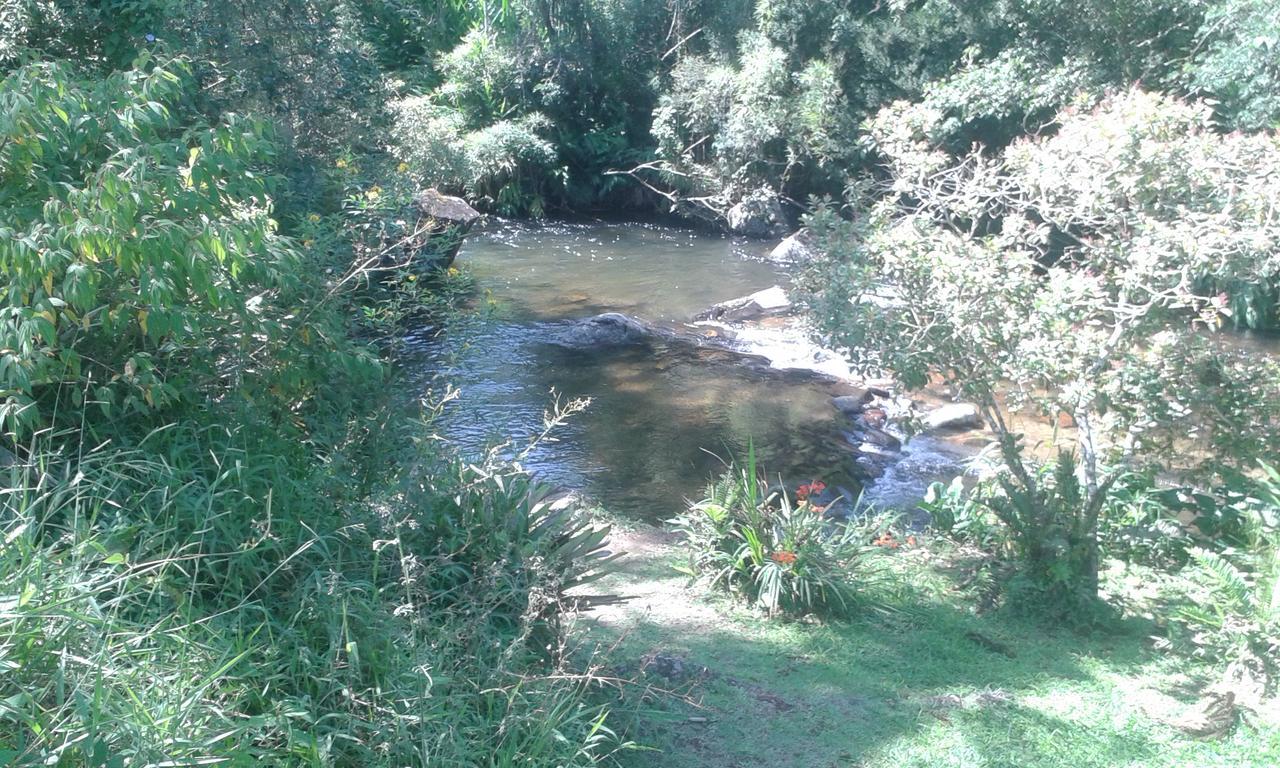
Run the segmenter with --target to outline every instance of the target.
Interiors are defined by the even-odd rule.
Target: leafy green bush
[[[883,196],[854,198],[857,216],[848,223],[822,207],[809,221],[830,254],[808,281],[819,288],[810,303],[833,344],[850,349],[868,370],[891,370],[906,388],[921,387],[940,374],[960,397],[975,403],[994,433],[1004,466],[1002,519],[1016,535],[1015,544],[1037,572],[1033,580],[1078,578],[1080,590],[1096,587],[1096,524],[1116,483],[1130,473],[1175,472],[1206,481],[1243,468],[1280,447],[1275,393],[1280,371],[1275,361],[1212,341],[1203,328],[1220,326],[1228,297],[1196,292],[1195,275],[1257,285],[1275,273],[1280,217],[1269,201],[1277,188],[1275,136],[1224,134],[1213,131],[1207,107],[1132,90],[1112,96],[1092,111],[1065,109],[1052,136],[1018,140],[998,155],[976,151],[956,160],[928,137],[943,115],[927,105],[895,104],[868,125],[893,174],[879,189]],[[1079,456],[1080,484],[1056,472],[1043,479],[1010,420],[1010,411],[1048,420],[1070,413],[1074,428],[1064,436]]]
[[[1031,492],[1027,490],[1005,470],[967,495],[958,488],[930,495],[922,506],[932,514],[935,523],[941,530],[959,534],[1013,558],[1019,567],[1011,587],[1013,600],[1021,607],[1032,606],[1055,617],[1081,619],[1093,615],[1100,553],[1097,537],[1098,518],[1103,511],[1101,500],[1089,503],[1079,480],[1075,458],[1064,450],[1056,460],[1036,468]]]
[[[988,506],[982,502],[983,490],[981,486],[969,492],[965,489],[962,478],[958,477],[948,485],[938,482],[931,483],[918,507],[930,516],[930,524],[933,529],[958,541],[968,542],[985,549],[999,551],[1008,543],[999,520]]]
[[[710,585],[743,597],[774,615],[780,613],[846,615],[873,603],[870,594],[878,570],[875,565],[876,549],[870,545],[869,531],[856,524],[834,521],[824,516],[824,509],[806,498],[794,503],[783,493],[771,491],[755,470],[753,455],[745,467],[730,466],[722,477],[708,488],[708,496],[671,521],[673,528],[685,537],[690,558],[684,571],[692,577],[706,579]]]
[[[1280,679],[1280,473],[1264,465],[1265,475],[1261,482],[1249,484],[1248,495],[1231,503],[1246,524],[1237,543],[1217,548],[1202,546],[1192,549],[1192,564],[1183,572],[1195,586],[1189,600],[1179,610],[1175,626],[1183,629],[1197,655],[1228,666],[1229,675],[1257,680],[1270,690]]]
[[[457,194],[465,194],[474,204],[507,215],[542,216],[547,186],[554,183],[555,149],[539,133],[549,127],[545,117],[534,113],[514,120],[500,120],[477,130],[468,130],[466,118],[460,111],[435,104],[431,97],[412,97],[395,105],[396,121],[392,132],[408,173],[417,183]]]
[[[743,35],[737,54],[738,61],[695,56],[683,57],[671,71],[671,86],[661,97],[653,118],[652,132],[658,143],[658,154],[667,169],[665,179],[688,195],[721,196],[730,204],[763,185],[780,187],[796,176],[805,178],[806,189],[817,192],[816,178],[847,162],[857,150],[849,107],[830,63],[816,59],[793,77],[784,50],[761,35]]]
[[[1273,3],[1263,0],[1226,0],[1208,4],[1205,21],[1198,33],[1198,54],[1187,66],[1191,86],[1213,95],[1218,100],[1217,109],[1230,127],[1248,130],[1274,128],[1280,120],[1280,14]]]
[[[0,426],[21,434],[59,419],[73,423],[89,401],[109,416],[152,411],[213,394],[293,401],[313,390],[322,379],[315,369],[362,364],[359,350],[306,342],[323,337],[324,313],[296,313],[296,304],[315,289],[294,243],[276,234],[264,171],[273,151],[259,124],[232,116],[212,126],[182,113],[190,82],[183,62],[157,63],[143,59],[136,68],[95,81],[80,80],[63,64],[31,64],[0,81],[0,204],[0,264],[5,276],[0,336]]]

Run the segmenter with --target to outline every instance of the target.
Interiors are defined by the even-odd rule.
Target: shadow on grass
[[[891,614],[826,625],[772,622],[739,609],[724,612],[722,626],[681,628],[640,622],[618,649],[633,661],[657,653],[682,659],[693,679],[654,683],[686,682],[702,707],[673,703],[632,737],[661,751],[640,754],[632,765],[705,767],[902,765],[1077,766],[1124,764],[1155,749],[1141,730],[1110,723],[1105,711],[1115,692],[1096,673],[1136,673],[1144,663],[1142,626],[1129,625],[1083,636],[1006,616],[977,617],[942,602],[925,602]],[[1068,721],[1021,703],[1025,699],[1046,700],[1078,698],[1093,709],[1083,721]]]

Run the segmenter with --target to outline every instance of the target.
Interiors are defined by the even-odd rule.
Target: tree
[[[1199,42],[1198,52],[1187,68],[1192,88],[1214,95],[1219,101],[1218,110],[1227,126],[1249,130],[1275,127],[1280,121],[1280,7],[1267,0],[1227,0],[1212,5],[1198,34]]]
[[[134,68],[99,79],[82,79],[67,65],[35,62],[0,80],[0,275],[0,429],[20,434],[76,418],[85,404],[95,401],[107,414],[154,411],[183,399],[223,398],[234,391],[250,398],[300,400],[321,379],[315,368],[356,363],[345,355],[330,356],[321,314],[299,311],[297,304],[313,289],[293,242],[275,233],[266,173],[273,149],[260,124],[231,114],[213,126],[184,110],[191,84],[188,65],[181,61],[159,63],[143,58]]]
[[[1061,598],[1097,592],[1097,522],[1109,490],[1121,473],[1138,466],[1205,477],[1249,466],[1254,458],[1280,448],[1280,370],[1274,362],[1235,349],[1213,333],[1229,309],[1230,296],[1205,289],[1206,285],[1252,286],[1265,282],[1280,271],[1280,139],[1271,134],[1219,134],[1212,129],[1209,108],[1134,89],[1105,99],[1095,110],[1066,109],[1050,137],[1023,138],[995,156],[978,149],[956,160],[928,139],[942,114],[902,102],[886,108],[868,126],[889,176],[879,200],[855,196],[855,221],[842,222],[824,205],[811,221],[830,255],[818,265],[812,305],[829,340],[847,348],[868,368],[889,369],[906,387],[919,387],[939,375],[961,396],[976,402],[997,438],[1004,463],[1004,500],[994,510],[1011,531],[1035,581]],[[1075,425],[1065,472],[1040,474],[1008,415],[1020,409],[1053,419],[1065,412]]]

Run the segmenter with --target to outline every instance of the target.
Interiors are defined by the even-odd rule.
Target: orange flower
[[[779,551],[771,554],[770,559],[780,564],[787,565],[795,563],[797,559],[797,555],[793,552],[787,551]]]
[[[892,549],[896,549],[900,547],[900,544],[890,532],[885,531],[876,539],[872,543],[877,546],[886,547]]]
[[[826,489],[826,485],[821,481],[815,480],[810,483],[800,485],[796,491],[796,496],[798,500],[806,500],[809,496],[820,494]]]
[[[907,537],[906,542],[908,546],[916,546],[917,540],[913,534]]]

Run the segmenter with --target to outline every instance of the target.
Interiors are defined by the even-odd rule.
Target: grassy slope
[[[910,593],[900,613],[845,624],[771,623],[743,607],[697,595],[671,567],[679,557],[668,540],[641,531],[620,542],[633,553],[609,587],[635,599],[596,617],[592,631],[604,641],[621,637],[617,658],[636,664],[655,653],[682,659],[686,669],[671,684],[648,667],[649,682],[688,691],[690,701],[667,705],[638,740],[661,751],[636,754],[634,765],[720,768],[762,766],[992,766],[1080,768],[1084,766],[1271,766],[1280,764],[1280,720],[1270,715],[1255,728],[1240,727],[1223,741],[1196,742],[1151,716],[1172,717],[1196,700],[1195,669],[1150,649],[1150,627],[1134,620],[1109,633],[1086,636],[1052,630],[1000,614],[973,615],[974,596],[956,589],[953,580],[932,564],[937,559],[922,550],[896,557],[895,568]],[[991,650],[967,635],[975,634],[996,641],[1001,650]]]

